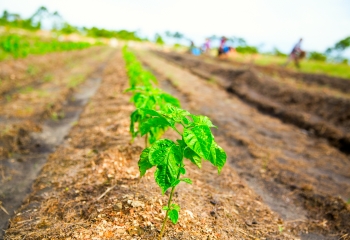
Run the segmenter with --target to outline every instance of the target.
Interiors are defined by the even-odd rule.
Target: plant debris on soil
[[[234,89],[236,84],[227,75],[227,62],[211,62],[210,68],[206,59],[194,59],[186,55],[173,55],[169,53],[157,53],[135,50],[145,65],[157,76],[161,88],[180,99],[184,109],[209,116],[218,128],[214,133],[217,142],[224,148],[228,155],[227,162],[219,176],[216,168],[205,162],[200,170],[193,166],[188,167],[187,176],[193,180],[193,185],[181,183],[174,194],[174,201],[181,206],[179,222],[174,226],[169,220],[164,239],[343,239],[350,239],[350,207],[346,202],[350,197],[350,172],[349,157],[335,143],[329,142],[325,136],[301,129],[294,125],[289,125],[270,115],[257,111],[256,106],[247,103],[245,98],[233,91],[228,91],[227,83]],[[129,102],[130,96],[123,91],[129,86],[122,54],[119,48],[108,61],[102,73],[100,88],[87,104],[62,144],[54,150],[34,182],[31,193],[25,198],[21,207],[16,210],[4,235],[4,239],[154,239],[158,236],[165,211],[161,208],[166,204],[169,193],[163,195],[153,179],[154,171],[149,171],[141,180],[137,162],[144,145],[143,139],[136,139],[132,144],[129,131],[130,113],[135,109]],[[42,119],[56,119],[52,114],[42,114],[46,109],[35,95],[30,96],[38,110],[24,114],[13,114],[7,109],[0,113],[10,118],[32,120],[30,125],[20,121],[3,132],[0,139],[4,159],[9,158],[13,152],[24,155],[34,153],[30,150],[32,132],[41,130]],[[348,134],[348,124],[345,120],[338,126],[340,119],[330,114],[322,119],[337,131]],[[62,94],[71,89],[69,73],[58,85],[62,103],[72,94]],[[87,66],[105,60],[111,50],[106,50],[98,57],[91,55],[95,60],[86,59]],[[13,102],[6,100],[5,92],[2,96],[1,106],[24,103],[13,96]],[[240,79],[245,88],[261,94],[253,85],[258,83]],[[11,96],[20,93],[20,88],[13,86],[4,91]],[[73,69],[79,69],[86,65],[77,62]],[[0,214],[5,214],[6,205],[1,204]],[[301,98],[316,92],[303,91]],[[174,133],[168,132],[165,137],[174,138]],[[92,48],[77,53],[96,51]],[[268,80],[272,87],[275,80]],[[3,177],[0,184],[7,184]],[[198,66],[186,65],[195,62]],[[277,98],[278,104],[285,104]],[[195,73],[194,69],[204,74]]]

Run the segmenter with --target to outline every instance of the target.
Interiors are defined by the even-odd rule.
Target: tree
[[[155,35],[155,43],[160,45],[164,45],[165,42],[164,41],[162,37],[160,36],[162,35],[156,34]]]

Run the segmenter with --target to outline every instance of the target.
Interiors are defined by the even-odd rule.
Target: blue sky
[[[341,39],[350,36],[350,0],[344,0],[217,0],[103,0],[95,1],[87,0],[0,0],[0,11],[6,10],[18,13],[24,17],[28,17],[35,12],[38,7],[45,6],[51,11],[58,11],[69,23],[79,26],[94,26],[117,30],[123,29],[132,30],[137,30],[144,36],[152,38],[156,32],[163,33],[167,30],[181,32],[194,40],[196,44],[201,44],[206,36],[214,35],[237,36],[246,39],[249,44],[260,46],[264,50],[271,50],[274,46],[287,53],[301,36],[304,40],[302,47],[307,50],[323,51]]]

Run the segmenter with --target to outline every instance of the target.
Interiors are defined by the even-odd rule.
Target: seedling
[[[172,198],[176,187],[181,181],[189,184],[193,183],[191,179],[182,177],[186,172],[184,158],[188,159],[199,168],[201,168],[202,159],[210,161],[217,168],[219,173],[224,165],[227,157],[225,152],[215,141],[210,128],[215,127],[207,116],[191,115],[188,111],[169,105],[168,104],[164,111],[158,111],[142,108],[136,110],[141,116],[147,116],[147,120],[141,123],[140,129],[142,135],[146,134],[154,128],[163,128],[167,127],[171,128],[180,135],[180,138],[174,142],[168,139],[161,139],[154,142],[151,146],[144,149],[141,154],[138,164],[141,177],[145,175],[146,171],[153,167],[157,168],[154,176],[156,182],[161,189],[163,195],[170,187],[171,190],[167,206],[162,207],[166,212],[159,237],[160,240],[163,235],[168,217],[175,225],[179,217],[180,206],[172,202]]]
[[[166,104],[170,104],[174,106],[180,107],[180,103],[177,99],[170,95],[157,88],[152,88],[138,87],[131,90],[135,93],[130,100],[134,103],[137,108],[141,108],[157,110],[165,110]],[[130,129],[133,139],[138,136],[141,132],[140,126],[149,119],[148,118],[147,115],[142,115],[139,111],[135,111],[131,116],[130,121],[131,119]],[[163,133],[168,127],[153,127],[145,136],[146,146],[153,143],[160,138]],[[135,129],[136,125],[139,128]],[[129,89],[125,90],[129,92]]]
[[[146,146],[142,152],[138,164],[141,177],[145,175],[146,171],[156,166],[155,176],[155,180],[161,189],[163,195],[170,187],[171,189],[167,205],[163,207],[166,212],[159,237],[160,240],[165,232],[166,224],[168,217],[175,225],[179,218],[180,205],[171,202],[176,186],[181,182],[192,184],[192,179],[182,177],[186,172],[184,158],[188,159],[199,168],[201,169],[202,159],[210,161],[217,168],[219,173],[224,165],[227,157],[225,152],[214,140],[214,136],[209,128],[215,127],[207,116],[203,116],[190,114],[189,112],[180,108],[179,100],[152,85],[156,83],[156,78],[150,73],[143,70],[142,66],[137,60],[135,56],[124,47],[123,52],[129,79],[130,88],[125,91],[132,93],[131,102],[133,102],[137,108],[131,115],[130,131],[134,139],[137,135],[145,136]],[[176,132],[181,136],[175,142],[169,139],[159,139],[164,132],[170,128]],[[148,143],[153,145],[148,147]]]
[[[126,47],[123,47],[123,52],[127,67],[127,71],[129,78],[129,83],[131,87],[125,90],[125,92],[130,92],[134,95],[131,97],[131,101],[135,104],[136,108],[144,108],[156,110],[164,110],[165,104],[170,104],[174,106],[180,107],[180,101],[169,94],[160,89],[152,86],[158,82],[155,77],[149,72],[144,70],[140,62],[138,62],[134,54],[128,51]],[[138,127],[143,122],[147,120],[146,116],[141,115],[137,112],[134,112],[131,117],[130,131],[133,139],[139,135],[140,131]],[[154,142],[161,137],[166,128],[152,128],[145,136],[145,145],[146,147]]]

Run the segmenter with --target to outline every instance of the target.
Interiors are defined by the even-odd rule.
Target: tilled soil
[[[142,58],[146,64],[159,73],[159,78],[167,79],[176,87],[178,96],[183,96],[191,109],[193,111],[210,116],[214,123],[219,129],[217,135],[222,136],[224,140],[222,144],[230,154],[229,162],[270,207],[282,217],[290,231],[300,235],[307,239],[311,235],[305,235],[306,231],[324,235],[324,237],[345,236],[349,237],[350,227],[350,210],[347,202],[350,196],[350,178],[349,157],[332,146],[325,140],[316,138],[304,130],[282,123],[277,119],[260,113],[255,108],[212,81],[194,76],[190,71],[183,70],[149,53],[143,53]],[[323,239],[320,235],[317,239]]]
[[[13,216],[13,212],[20,206],[26,194],[30,192],[31,185],[46,160],[48,154],[54,151],[56,146],[60,144],[72,125],[77,120],[82,107],[86,102],[90,95],[93,95],[100,82],[99,72],[104,65],[105,59],[111,54],[111,49],[97,47],[89,50],[69,52],[60,55],[52,54],[36,57],[31,57],[31,66],[42,66],[41,75],[54,72],[57,74],[48,82],[43,82],[39,75],[29,81],[25,78],[10,80],[10,75],[27,76],[24,66],[22,71],[18,68],[22,65],[24,60],[19,60],[18,66],[10,61],[9,65],[18,69],[10,71],[2,61],[1,66],[8,71],[2,73],[6,83],[12,83],[12,88],[1,96],[12,96],[10,101],[3,98],[1,102],[0,133],[0,208],[0,228],[5,230],[9,218]],[[73,87],[68,86],[70,79],[74,78],[78,73],[81,80]],[[22,80],[27,83],[26,90],[30,87],[31,91],[27,92],[21,91]],[[27,108],[34,109],[24,115],[15,110],[22,110]],[[64,63],[61,70],[52,63]],[[50,90],[50,94],[43,96],[36,94]],[[80,65],[74,68],[66,65]],[[52,64],[43,66],[44,62]],[[97,56],[89,57],[93,53]],[[4,233],[0,232],[0,239]],[[3,85],[6,89],[9,84]],[[2,84],[0,90],[4,90]]]
[[[250,67],[252,66],[260,72],[267,74],[274,77],[289,78],[297,79],[309,85],[315,85],[324,86],[328,88],[332,88],[345,93],[350,93],[350,84],[348,83],[349,79],[321,74],[315,74],[299,72],[286,69],[280,66],[272,66],[274,65],[267,66],[263,66],[254,64],[253,62],[247,63],[236,61],[232,59],[217,59],[222,63],[227,63],[232,66],[232,65],[244,67]]]
[[[288,123],[292,123],[317,135],[326,138],[335,146],[341,150],[348,153],[350,152],[350,110],[350,95],[340,92],[334,91],[325,91],[324,87],[316,88],[302,82],[287,80],[283,78],[273,78],[270,76],[262,74],[254,68],[239,68],[220,64],[220,62],[208,62],[190,55],[178,54],[173,53],[169,54],[158,52],[159,55],[167,59],[188,69],[195,74],[216,82],[223,87],[248,102],[255,105],[261,111],[272,115],[279,118]],[[350,85],[350,81],[344,80],[344,85]]]
[[[129,117],[134,108],[129,102],[129,96],[123,93],[128,84],[124,65],[119,52],[109,63],[104,72],[100,89],[87,106],[63,145],[56,150],[50,157],[33,186],[33,190],[15,216],[6,232],[5,239],[153,239],[158,235],[164,213],[161,209],[167,201],[168,194],[162,195],[153,178],[153,171],[148,172],[144,178],[140,179],[137,163],[142,147],[142,138],[131,145],[129,131]],[[180,184],[176,191],[174,201],[181,206],[180,219],[177,225],[169,223],[164,239],[295,239],[296,235],[283,228],[283,221],[268,208],[262,201],[240,178],[232,167],[226,165],[219,176],[215,167],[205,162],[201,170],[189,165],[187,175],[194,180],[193,185]],[[167,137],[174,138],[173,134],[169,133]]]

